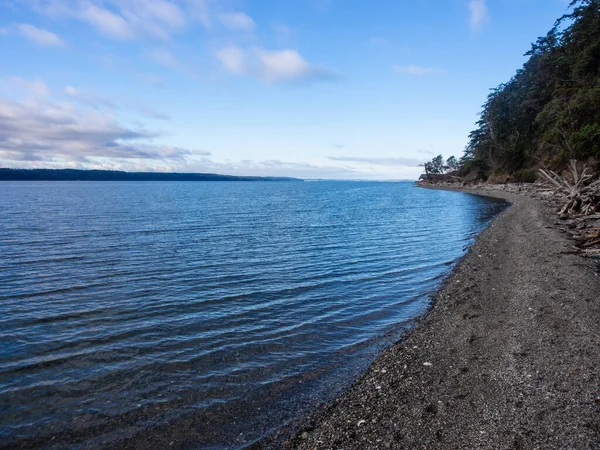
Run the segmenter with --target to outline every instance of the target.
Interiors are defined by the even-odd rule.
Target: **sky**
[[[416,179],[421,172],[419,165],[439,154],[461,156],[490,88],[507,81],[525,61],[524,52],[567,11],[568,0],[0,0],[0,167],[27,168],[85,168],[136,171],[171,171],[339,179]]]

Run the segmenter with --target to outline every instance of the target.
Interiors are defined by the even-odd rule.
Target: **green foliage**
[[[459,173],[461,176],[465,176],[471,173],[475,173],[476,177],[485,180],[487,180],[490,169],[489,165],[486,161],[482,159],[466,158],[462,157],[461,160],[462,165]]]
[[[571,145],[576,159],[581,159],[589,154],[590,154],[597,159],[600,159],[600,123],[595,123],[593,124],[584,126],[578,131],[572,134],[570,138]]]
[[[521,169],[513,173],[512,177],[515,182],[534,183],[537,179],[537,171],[533,169]]]
[[[456,157],[454,156],[450,156],[446,161],[446,166],[447,170],[451,171],[455,171],[460,169],[460,164]]]
[[[431,179],[436,177],[429,177],[431,175],[442,175],[449,171],[452,172],[458,172],[460,175],[464,169],[464,162],[466,161],[465,156],[459,160],[454,156],[450,156],[444,163],[443,155],[438,155],[422,165],[424,167],[426,175]]]
[[[443,174],[445,170],[443,155],[439,155],[435,157],[430,161],[425,163],[424,166],[426,174]]]
[[[544,163],[559,166],[574,158],[584,160],[600,157],[600,0],[575,0],[570,4],[571,12],[559,19],[547,35],[538,39],[527,54],[528,60],[509,81],[492,90],[484,106],[476,129],[470,133],[468,146],[461,161],[465,169],[469,166],[476,167],[480,170],[511,173],[514,177],[518,171]]]

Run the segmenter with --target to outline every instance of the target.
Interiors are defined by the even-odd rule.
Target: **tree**
[[[526,54],[529,58],[510,80],[492,89],[483,107],[475,129],[470,133],[465,155],[461,160],[488,173],[492,171],[511,173],[543,164],[558,170],[565,168],[570,159],[590,160],[594,158],[600,162],[600,0],[575,0],[570,3],[571,12],[558,19],[552,29],[543,37],[538,38]]]
[[[442,155],[439,155],[435,157],[430,161],[430,173],[437,174],[443,174],[445,170],[444,164],[444,160]]]
[[[451,156],[444,165],[444,159],[442,155],[438,155],[431,160],[427,162],[422,165],[424,167],[426,175],[434,174],[435,175],[444,174],[448,170],[452,170],[452,171],[460,169],[461,165],[455,156]]]
[[[446,164],[447,170],[451,171],[455,171],[459,170],[461,165],[455,156],[451,156],[446,160]]]

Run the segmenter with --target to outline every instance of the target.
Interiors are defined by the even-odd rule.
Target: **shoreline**
[[[444,448],[600,448],[600,371],[595,367],[600,359],[599,323],[600,319],[600,280],[590,261],[572,254],[570,241],[554,225],[553,214],[537,199],[506,191],[422,186],[431,189],[442,189],[504,199],[511,203],[479,236],[433,296],[431,309],[404,338],[379,355],[369,369],[346,391],[327,406],[299,423],[302,428],[283,447],[297,449]],[[278,448],[277,440],[268,439],[249,448]]]

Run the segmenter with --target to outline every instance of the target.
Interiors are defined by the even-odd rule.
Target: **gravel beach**
[[[574,255],[570,240],[554,226],[555,215],[534,198],[496,191],[493,195],[513,202],[478,238],[476,243],[459,263],[435,296],[432,310],[407,337],[384,352],[352,388],[323,410],[316,413],[285,447],[300,449],[476,449],[600,449],[600,278],[593,260]]]

